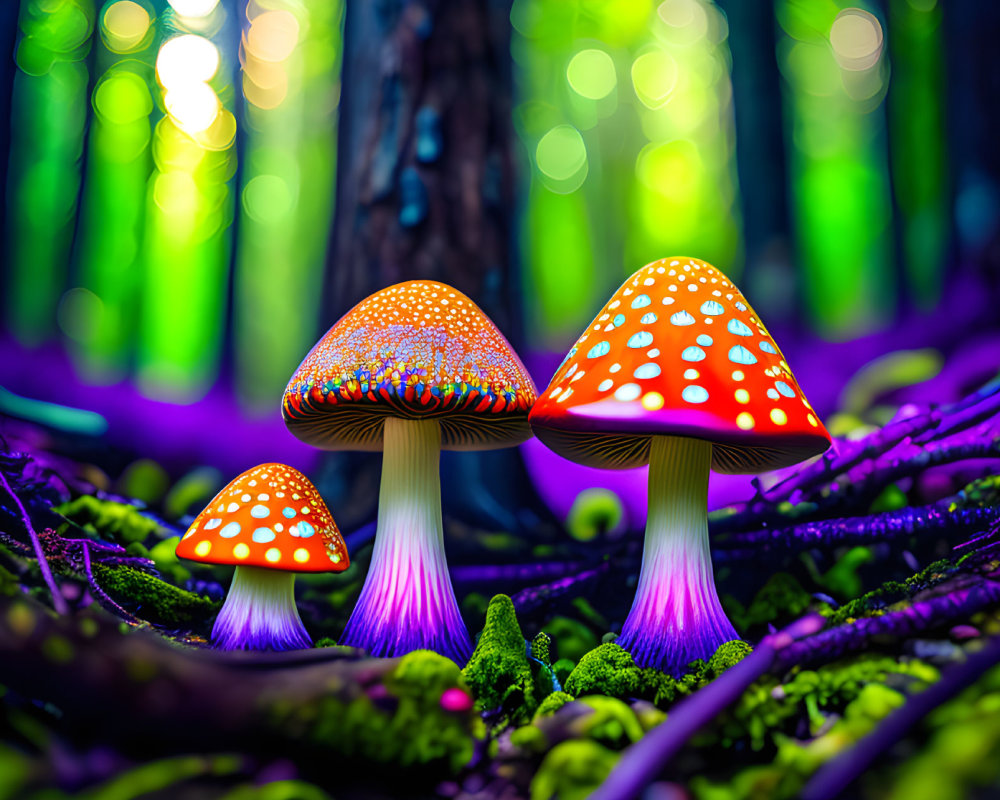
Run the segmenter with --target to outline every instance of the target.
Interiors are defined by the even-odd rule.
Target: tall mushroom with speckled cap
[[[478,450],[514,446],[530,436],[527,414],[537,395],[532,380],[505,338],[472,300],[448,285],[430,281],[410,281],[385,288],[362,301],[335,324],[306,357],[286,387],[282,407],[289,430],[303,441],[325,449],[383,451],[377,531],[370,570],[355,609],[340,640],[344,644],[361,647],[378,656],[396,656],[418,649],[432,649],[463,665],[471,653],[471,641],[460,616],[449,577],[443,543],[439,467],[440,450]]]
[[[329,510],[311,482],[297,470],[284,464],[266,463],[246,471],[229,483],[195,519],[176,547],[177,556],[204,563],[237,566],[229,592],[213,627],[212,641],[219,649],[285,650],[310,647],[311,641],[300,619],[294,599],[294,574],[308,572],[340,572],[350,566],[346,545]]]
[[[698,259],[672,258],[650,263],[628,278],[575,344],[529,415],[532,428],[542,442],[566,458],[591,466],[622,469],[649,464],[649,507],[641,572],[634,602],[617,643],[630,650],[638,664],[677,673],[693,660],[710,656],[720,643],[738,637],[720,605],[713,579],[707,527],[707,487],[710,468],[723,473],[754,473],[787,466],[825,451],[830,444],[829,435],[806,399],[772,338],[738,289],[717,269]]]

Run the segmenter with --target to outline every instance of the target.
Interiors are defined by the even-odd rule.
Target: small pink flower
[[[460,688],[454,687],[444,691],[440,699],[440,703],[443,709],[452,712],[464,712],[470,710],[473,705],[473,701],[470,695]]]

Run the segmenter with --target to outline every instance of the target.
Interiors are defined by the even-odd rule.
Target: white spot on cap
[[[670,316],[670,323],[676,326],[685,326],[694,324],[696,319],[686,311],[679,311]]]
[[[651,333],[647,331],[639,331],[630,338],[627,343],[627,347],[634,349],[645,347],[652,343],[653,337]]]
[[[690,362],[696,362],[706,359],[706,352],[699,347],[691,346],[684,349],[681,354],[682,360]]]
[[[641,393],[641,389],[638,384],[632,383],[626,383],[618,388],[614,395],[615,399],[622,401],[631,401],[637,399]]]
[[[616,373],[621,369],[621,365],[619,363],[615,363],[608,369],[612,373]]]
[[[614,381],[609,378],[602,381],[597,387],[598,391],[603,392],[608,391],[614,385]]]
[[[751,329],[738,319],[733,318],[728,321],[727,330],[732,334],[745,337],[753,335]]]
[[[588,358],[593,359],[607,354],[610,350],[610,343],[606,341],[602,341],[591,348],[587,355]]]
[[[795,396],[794,390],[786,383],[782,381],[776,381],[775,385],[778,391],[783,395],[790,398]]]
[[[696,385],[690,385],[685,387],[681,394],[682,398],[687,402],[697,404],[706,402],[709,398],[708,392],[703,387]]]
[[[642,380],[646,380],[654,378],[661,374],[661,368],[656,364],[652,362],[648,362],[635,369],[633,374],[635,378]]]
[[[211,519],[205,523],[204,528],[206,530],[211,530],[221,526],[222,520],[218,518],[214,518],[216,519]]]
[[[234,537],[240,533],[241,527],[239,523],[235,521],[232,521],[222,528],[223,529],[219,532],[219,536],[225,538],[230,538]]]
[[[729,350],[728,357],[731,362],[748,365],[757,363],[757,359],[751,352],[741,345],[736,345]]]
[[[644,307],[650,305],[651,301],[650,297],[646,294],[641,294],[635,297],[631,303],[631,308],[636,309]]]
[[[640,322],[642,324],[652,324],[656,322],[658,318],[656,314],[652,312],[648,312],[641,317]]]
[[[258,519],[262,519],[268,517],[270,514],[270,510],[266,506],[258,504],[252,507],[250,512],[251,516]]]
[[[272,541],[276,538],[275,534],[269,527],[262,527],[255,530],[252,535],[252,540],[257,543],[268,543]]]
[[[700,308],[700,312],[705,315],[714,316],[720,315],[724,313],[724,309],[722,305],[715,301],[705,301]]]
[[[762,341],[759,345],[760,349],[765,352],[772,354],[776,354],[776,349],[767,341]]]

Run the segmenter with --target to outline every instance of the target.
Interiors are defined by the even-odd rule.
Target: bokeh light
[[[164,102],[168,112],[187,133],[196,134],[207,130],[215,120],[220,110],[219,100],[212,88],[205,83],[198,82],[170,89],[165,93]]]
[[[219,0],[168,0],[170,6],[181,16],[193,18],[205,17],[212,13],[218,5]]]
[[[102,18],[101,31],[104,43],[111,52],[121,54],[130,53],[143,47],[148,43],[152,26],[152,18],[148,9],[133,0],[118,0],[107,7]]]
[[[539,140],[535,154],[537,167],[544,181],[549,188],[560,193],[566,193],[576,190],[586,178],[588,170],[586,146],[579,131],[570,125],[560,125],[551,129]]]
[[[614,61],[606,51],[591,48],[582,50],[574,55],[567,67],[567,79],[571,87],[582,97],[593,100],[603,99],[615,89],[617,80]]]
[[[837,61],[842,68],[849,70],[861,70],[868,69],[876,64],[881,55],[883,44],[883,31],[878,19],[872,14],[858,8],[848,8],[839,13],[834,21],[830,31],[830,43]]]
[[[220,63],[220,55],[216,46],[208,39],[199,35],[186,34],[169,39],[161,47],[156,58],[156,72],[161,85],[168,90],[200,82],[210,81],[217,71]]]

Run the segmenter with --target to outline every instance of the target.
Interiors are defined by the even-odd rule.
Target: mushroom
[[[464,665],[473,647],[461,618],[449,577],[443,543],[439,466],[440,450],[482,450],[516,445],[531,436],[526,416],[537,395],[532,380],[505,338],[470,298],[446,284],[420,280],[391,285],[360,302],[326,333],[293,374],[283,397],[283,414],[290,431],[303,441],[325,449],[383,451],[377,530],[370,571],[340,642],[365,649],[375,656],[399,656],[416,649],[431,649]]]
[[[230,591],[213,627],[212,640],[217,648],[227,650],[285,650],[311,647],[311,640],[299,616],[294,597],[294,581],[296,572],[341,572],[350,565],[346,545],[329,510],[311,482],[293,467],[271,462],[247,470],[228,484],[195,519],[176,547],[177,556],[202,563],[236,565]]]
[[[724,473],[754,473],[787,466],[825,451],[831,438],[798,386],[781,352],[739,290],[717,269],[698,259],[668,258],[647,265],[628,278],[577,341],[529,415],[536,437],[560,455],[586,465],[619,470],[649,464],[647,521],[641,570],[634,602],[617,643],[630,650],[637,664],[677,674],[694,659],[709,657],[721,643],[738,637],[720,605],[714,583],[709,548],[706,502],[709,468]]]

